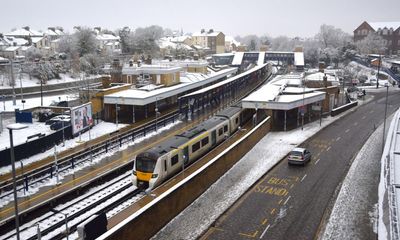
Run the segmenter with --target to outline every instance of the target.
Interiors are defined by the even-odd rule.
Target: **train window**
[[[199,148],[200,150],[200,141],[192,145],[192,153],[196,152]]]
[[[208,144],[209,142],[209,137],[208,136],[204,138],[201,140],[201,145],[204,146]]]
[[[227,132],[228,130],[228,125],[225,125],[224,128],[224,132]]]
[[[237,125],[239,121],[239,117],[238,116],[235,120],[235,122]]]
[[[171,160],[171,166],[176,165],[174,164],[178,163],[178,159],[179,161],[178,156],[179,155],[176,155],[172,157]]]
[[[164,160],[164,171],[167,171],[167,162],[168,161]]]
[[[220,128],[218,131],[218,136],[221,136],[223,133],[223,128]]]

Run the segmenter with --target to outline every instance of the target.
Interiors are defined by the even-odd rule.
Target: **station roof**
[[[137,89],[131,89],[125,90],[104,96],[104,103],[107,104],[133,105],[142,106],[155,102],[157,98],[158,100],[171,97],[207,84],[211,83],[236,72],[238,68],[228,68],[217,72],[213,72],[209,74],[193,73],[186,73],[186,75],[181,77],[181,83],[179,84],[168,87],[164,87],[149,91]]]
[[[192,93],[187,94],[183,96],[181,98],[193,96],[200,94],[205,93],[209,91],[222,86],[229,83],[234,81],[240,78],[258,70],[266,66],[267,64],[268,63],[257,66],[247,71],[230,78],[227,79],[212,85],[201,89]]]
[[[299,87],[288,87],[289,83],[295,81],[301,83],[301,79],[302,75],[287,75],[283,76],[279,76],[272,80],[268,83],[242,100],[242,108],[284,110],[288,110],[296,108],[305,105],[321,101],[325,99],[325,92],[320,92],[315,89],[298,86]]]

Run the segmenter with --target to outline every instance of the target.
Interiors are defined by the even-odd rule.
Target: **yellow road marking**
[[[280,205],[283,200],[282,198],[278,203]]]
[[[240,235],[251,238],[255,238],[257,236],[258,232],[257,229],[253,234],[239,233],[239,235]]]
[[[207,239],[210,235],[216,231],[224,231],[223,229],[215,227],[211,227],[209,231],[207,231],[207,233],[200,239]]]
[[[268,219],[264,219],[262,223],[262,225],[266,225],[268,221]]]
[[[273,208],[270,213],[272,214],[270,215],[274,215],[274,214],[276,210],[277,209]]]

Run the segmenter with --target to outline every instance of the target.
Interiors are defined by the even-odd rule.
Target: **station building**
[[[176,61],[172,62],[166,61],[159,61],[152,65],[143,65],[130,62],[130,63],[122,65],[120,82],[131,84],[131,88],[110,94],[104,95],[104,120],[113,122],[118,118],[118,122],[131,123],[153,116],[158,112],[166,111],[178,107],[178,98],[183,95],[223,80],[237,72],[237,68],[231,67],[215,71],[207,67],[208,63],[203,61]]]

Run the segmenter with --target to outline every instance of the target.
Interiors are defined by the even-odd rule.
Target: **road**
[[[225,213],[213,225],[201,238],[204,239],[315,239],[319,232],[322,224],[329,215],[330,209],[342,182],[354,158],[376,127],[383,122],[385,107],[385,92],[375,94],[374,100],[359,107],[319,132],[301,145],[310,149],[313,154],[312,160],[305,167],[297,166],[288,166],[286,160],[282,161],[263,177]],[[390,94],[388,102],[388,116],[400,107],[400,94],[396,92]],[[365,226],[366,235],[369,240],[376,237],[369,226]]]

